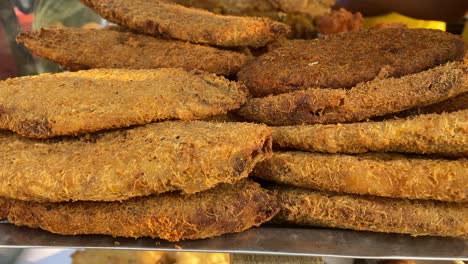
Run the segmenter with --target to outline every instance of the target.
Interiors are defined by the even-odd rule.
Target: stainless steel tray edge
[[[230,234],[210,239],[191,241],[183,241],[175,243],[147,238],[138,239],[114,238],[107,236],[88,235],[84,236],[61,236],[37,229],[17,227],[7,223],[0,224],[0,248],[76,248],[149,250],[236,253],[254,254],[341,257],[345,258],[380,259],[462,260],[468,260],[468,241],[454,238],[428,237],[412,237],[407,235],[360,232],[346,230],[299,228],[289,228],[269,226],[251,229],[237,234]]]

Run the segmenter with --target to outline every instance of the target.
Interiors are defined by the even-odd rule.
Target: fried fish
[[[239,114],[249,120],[277,126],[286,125],[311,124],[326,124],[346,122],[355,122],[402,111],[416,107],[421,107],[435,104],[464,93],[468,92],[468,66],[458,62],[451,62],[425,71],[396,78],[375,79],[369,82],[363,82],[350,89],[329,89],[315,88],[267,97],[250,99],[240,110]]]
[[[315,152],[334,153],[344,153],[391,152],[426,154],[434,154],[443,156],[462,157],[468,157],[468,110],[450,113],[422,115],[405,119],[388,120],[379,122],[370,122],[330,125],[317,125],[273,127],[273,142],[280,147],[297,149]]]
[[[331,7],[335,4],[335,0],[257,0],[255,1],[249,0],[170,0],[185,6],[205,9],[219,14],[230,15],[256,17],[266,17],[276,21],[281,22],[290,26],[292,31],[286,37],[293,38],[297,38],[308,39],[317,37],[317,33],[314,21],[317,17],[330,13]]]
[[[293,151],[280,152],[274,152],[272,158],[257,164],[252,175],[262,179],[278,183],[311,189],[342,193],[362,194],[396,198],[425,199],[458,202],[468,202],[468,159],[451,160],[419,157],[406,156],[395,154],[385,154],[377,153],[356,155],[328,154]]]
[[[418,107],[414,108],[401,112],[382,117],[386,119],[394,117],[401,117],[399,118],[407,117],[424,114],[429,114],[438,113],[436,114],[454,112],[462,110],[468,110],[468,92],[466,92],[439,103],[423,107]]]
[[[217,123],[197,121],[169,121],[132,128],[82,136],[77,138],[60,138],[44,140],[25,139],[9,132],[0,132],[0,147],[6,155],[0,155],[0,196],[20,200],[60,202],[69,200],[106,201],[124,200],[134,197],[179,190],[185,193],[194,193],[209,189],[221,183],[233,183],[247,177],[256,163],[271,155],[271,131],[267,126],[244,123]]]
[[[10,200],[5,198],[0,197],[0,221],[5,220],[7,217],[9,210],[10,204]]]
[[[146,69],[163,68],[183,68],[187,70],[199,70],[226,76],[234,76],[248,59],[247,55],[231,51],[218,49],[211,47],[187,43],[180,41],[159,39],[149,36],[136,34],[131,32],[124,32],[113,30],[99,30],[75,28],[44,28],[37,31],[20,33],[17,37],[17,41],[29,49],[32,53],[58,63],[68,70],[80,70],[94,68]]]
[[[8,129],[26,137],[37,138],[47,138],[64,135],[71,135],[108,129],[146,124],[151,122],[172,119],[191,120],[205,118],[239,108],[241,104],[245,102],[248,92],[243,86],[213,74],[188,72],[181,69],[160,68],[147,70],[109,69],[95,69],[83,71],[52,74],[42,74],[37,76],[14,78],[0,82],[0,129]]]
[[[8,220],[15,225],[39,228],[55,233],[66,235],[91,234],[98,234],[111,235],[115,237],[145,237],[160,238],[174,242],[187,239],[197,239],[208,238],[228,233],[240,232],[268,221],[278,212],[278,206],[275,199],[271,196],[256,183],[248,181],[242,181],[233,185],[225,184],[204,192],[190,195],[171,193],[154,196],[136,198],[121,202],[90,202],[56,203],[13,202],[8,215]]]
[[[468,233],[468,207],[462,203],[452,203],[428,200],[424,201],[417,200],[395,199],[380,197],[352,195],[335,194],[291,187],[276,186],[271,189],[276,191],[281,210],[274,221],[280,223],[284,223],[308,226],[314,226],[338,228],[377,232],[409,234],[415,236],[429,235],[434,236],[467,237]]]
[[[351,88],[362,82],[370,81],[378,77],[398,77],[423,71],[451,61],[462,61],[464,54],[463,38],[439,30],[392,28],[385,29],[334,34],[326,37],[313,40],[291,40],[284,43],[280,47],[260,56],[245,65],[238,74],[238,80],[245,82],[254,97],[261,97],[312,88]]]
[[[287,25],[264,18],[259,18],[228,16],[218,15],[208,11],[194,8],[190,8],[179,5],[168,0],[157,0],[153,1],[137,0],[132,1],[120,0],[81,0],[81,2],[97,12],[101,16],[110,21],[140,32],[156,36],[165,36],[195,43],[206,44],[225,47],[237,47],[241,46],[260,47],[264,46],[285,35],[290,31]]]

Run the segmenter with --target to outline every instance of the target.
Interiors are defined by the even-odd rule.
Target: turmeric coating
[[[451,160],[405,156],[396,154],[362,154],[353,156],[340,154],[325,154],[294,151],[280,152],[274,151],[272,158],[259,163],[254,169],[253,176],[266,180],[299,187],[342,193],[362,194],[398,198],[421,199],[461,202],[468,202],[468,159]]]
[[[183,68],[187,70],[199,70],[226,76],[233,76],[238,72],[242,65],[246,63],[248,59],[247,55],[231,51],[173,40],[160,39],[149,36],[136,34],[131,32],[124,32],[113,30],[97,30],[77,28],[43,28],[37,31],[20,33],[17,37],[17,41],[29,49],[32,53],[58,63],[70,70],[80,70],[94,68],[146,69],[163,68]]]
[[[248,93],[244,86],[213,74],[188,72],[181,69],[162,68],[147,70],[112,69],[95,69],[83,71],[52,74],[42,74],[37,76],[14,78],[0,82],[0,129],[8,129],[26,137],[37,138],[47,138],[64,135],[73,135],[102,130],[147,124],[151,122],[171,119],[194,120],[225,113],[230,110],[239,108],[246,100]]]
[[[208,238],[228,233],[236,233],[261,224],[271,219],[279,211],[275,198],[271,196],[256,183],[248,181],[242,181],[233,185],[224,184],[207,191],[191,195],[174,193],[170,193],[153,196],[136,198],[121,202],[93,202],[41,203],[13,201],[8,216],[8,220],[15,225],[39,228],[58,234],[68,235],[89,234],[102,234],[117,237],[143,237],[160,238],[174,242],[182,240]]]
[[[378,116],[382,116],[416,107],[420,107],[438,103],[468,91],[468,66],[458,62],[451,62],[419,73],[411,74],[398,78],[375,79],[369,82],[360,83],[351,89],[329,89],[315,88],[267,97],[250,99],[239,111],[240,115],[249,120],[275,126],[307,124],[323,124],[357,122]]]
[[[456,157],[468,157],[468,109],[451,113],[421,115],[405,119],[388,120],[379,122],[370,122],[330,125],[314,125],[273,127],[273,143],[281,147],[315,152],[334,153],[355,153],[378,152],[392,152],[426,154],[433,154]]]
[[[462,203],[452,203],[428,200],[424,201],[419,200],[394,199],[382,197],[336,194],[291,187],[276,186],[269,188],[276,192],[280,207],[280,212],[273,220],[278,223],[284,223],[308,226],[314,226],[338,228],[377,232],[409,234],[415,236],[431,235],[430,236],[468,237],[468,207]]]
[[[45,140],[34,140],[22,138],[14,134],[6,132],[0,133],[0,148],[9,155],[0,155],[0,197],[31,201],[45,201],[56,202],[73,200],[100,201],[119,201],[134,197],[173,191],[181,191],[185,193],[194,193],[210,189],[221,183],[234,183],[248,176],[256,163],[271,155],[271,131],[267,126],[244,123],[214,123],[198,121],[185,122],[181,121],[168,121],[128,129],[81,136],[77,138],[61,138]]]
[[[157,0],[153,1],[137,0],[132,1],[120,0],[81,0],[81,2],[97,12],[101,16],[110,21],[134,30],[140,32],[156,36],[160,36],[187,41],[195,43],[226,47],[239,47],[243,46],[256,47],[262,47],[285,35],[290,31],[287,25],[264,18],[242,17],[218,15],[208,11],[194,8],[190,8],[182,6],[167,0]]]

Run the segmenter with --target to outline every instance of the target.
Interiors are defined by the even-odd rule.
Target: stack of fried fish
[[[227,17],[162,1],[82,1],[104,17],[132,30],[95,30],[54,28],[19,34],[18,40],[35,53],[61,64],[67,69],[80,71],[15,78],[0,82],[0,129],[0,144],[3,154],[0,158],[0,217],[16,225],[35,227],[61,234],[104,234],[127,237],[147,236],[173,241],[211,237],[226,233],[239,232],[270,220],[279,210],[276,200],[256,183],[246,179],[256,164],[271,155],[271,130],[265,125],[242,123],[218,123],[199,120],[240,108],[246,101],[249,94],[245,86],[220,76],[233,76],[247,60],[247,56],[227,49],[241,46],[262,47],[287,33],[289,26],[263,18]]]
[[[239,113],[249,120],[273,125],[273,144],[280,149],[274,152],[271,159],[262,162],[253,170],[256,177],[278,184],[268,186],[277,193],[281,209],[274,221],[280,223],[419,235],[466,237],[468,233],[468,106],[465,99],[468,93],[468,67],[463,63],[464,47],[461,38],[440,31],[390,28],[385,29],[339,34],[312,41],[298,40],[286,42],[274,50],[259,57],[241,69],[238,79],[245,82],[255,98],[248,100]],[[394,116],[407,117],[398,119]]]
[[[465,102],[468,91],[467,66],[463,64],[464,43],[460,38],[440,31],[393,28],[337,34],[314,40],[279,40],[291,31],[287,25],[265,18],[220,15],[167,1],[81,0],[99,14],[123,28],[98,30],[50,28],[20,34],[17,39],[34,53],[53,61],[74,72],[23,77],[0,82],[0,130],[0,145],[5,155],[0,156],[0,218],[6,218],[13,224],[39,228],[61,234],[103,234],[128,237],[148,236],[173,241],[204,238],[245,230],[274,218],[274,222],[422,235],[463,236],[467,234],[468,111]],[[233,111],[246,120],[264,124],[237,122],[211,122],[206,120]],[[238,52],[244,48],[260,48],[270,45],[269,51],[255,59]],[[267,185],[268,191],[247,178],[252,171],[255,177],[282,185]],[[281,151],[272,153],[272,141]]]

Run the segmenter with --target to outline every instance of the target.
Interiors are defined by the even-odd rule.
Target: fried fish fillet
[[[325,124],[345,122],[355,122],[402,111],[412,108],[425,106],[438,103],[468,91],[468,66],[458,62],[452,62],[418,73],[408,75],[398,78],[375,79],[369,82],[360,83],[351,89],[329,89],[315,88],[261,98],[252,98],[240,109],[239,114],[249,120],[277,126],[282,125],[313,124],[321,123]]]
[[[0,221],[5,220],[7,217],[9,210],[10,204],[10,200],[5,198],[0,197]]]
[[[248,92],[243,86],[212,74],[187,72],[181,69],[160,68],[148,70],[101,69],[53,74],[43,74],[36,76],[15,78],[0,82],[0,129],[7,129],[15,132],[23,136],[35,138],[46,138],[63,135],[72,135],[87,132],[145,124],[155,121],[172,119],[193,120],[224,113],[230,110],[239,108],[241,104],[245,102]]]
[[[186,6],[200,8],[209,10],[213,12],[232,15],[249,15],[262,13],[281,12],[288,13],[303,14],[314,17],[330,12],[331,7],[335,4],[335,0],[258,0],[256,1],[246,0],[173,0],[171,1]]]
[[[175,193],[164,194],[157,196],[142,197],[120,202],[91,202],[55,203],[13,202],[8,215],[8,220],[15,225],[39,228],[55,233],[67,235],[90,234],[98,234],[111,235],[115,237],[145,237],[160,238],[171,241],[208,238],[228,233],[240,232],[268,221],[278,212],[278,206],[275,199],[271,196],[256,183],[248,181],[242,181],[233,185],[225,184],[204,192],[190,195],[182,195]]]
[[[291,187],[276,186],[271,189],[276,191],[281,210],[274,220],[280,223],[287,223],[308,226],[316,226],[338,228],[378,232],[410,234],[414,236],[421,236],[426,235],[437,236],[468,237],[468,208],[466,204],[435,201],[396,199],[382,197],[351,195],[335,194]]]
[[[282,46],[267,53],[246,64],[238,74],[238,79],[246,83],[254,97],[261,97],[273,94],[278,94],[311,88],[351,88],[359,83],[369,81],[379,76],[386,77],[398,77],[423,71],[441,64],[451,61],[462,61],[464,53],[463,40],[458,36],[437,30],[419,29],[390,28],[386,29],[333,34],[326,37],[313,40],[292,40],[285,42]]]
[[[266,17],[279,22],[285,23],[291,27],[291,32],[286,36],[290,38],[299,38],[306,39],[315,38],[317,34],[313,19],[317,17],[330,13],[331,7],[335,4],[335,0],[258,0],[254,1],[250,0],[172,0],[172,1],[185,6],[205,9],[217,13],[227,15],[262,17]]]
[[[343,32],[359,31],[364,28],[364,18],[360,12],[354,13],[348,11],[342,8],[338,10],[333,10],[331,13],[320,16],[316,19],[317,30],[320,34],[327,35]]]
[[[186,193],[194,193],[212,188],[220,183],[233,183],[248,176],[255,164],[271,155],[271,131],[267,126],[244,123],[216,123],[197,121],[168,121],[133,128],[83,136],[76,138],[64,138],[44,140],[35,140],[22,138],[12,133],[6,132],[0,133],[0,147],[6,155],[0,155],[0,196],[22,200],[59,202],[73,200],[105,201],[124,200],[132,197],[180,190]]]
[[[443,113],[448,113],[463,110],[468,110],[468,92],[466,92],[439,103],[423,107],[419,107],[410,109],[399,113],[393,114],[389,116],[382,117],[386,119],[393,117],[400,117],[400,118],[418,115],[422,114]]]
[[[272,158],[257,164],[252,175],[262,179],[278,183],[311,189],[321,190],[342,193],[363,194],[387,197],[417,199],[426,199],[459,202],[468,202],[468,159],[451,160],[416,157],[411,157],[395,154],[363,154],[354,156],[339,154],[326,154],[292,151],[285,152],[274,152]]]
[[[149,36],[136,34],[131,32],[124,32],[113,30],[98,30],[75,28],[44,28],[37,31],[20,33],[17,37],[17,41],[27,47],[32,53],[60,64],[67,69],[76,70],[95,68],[147,69],[160,68],[183,68],[187,70],[200,70],[221,75],[230,76],[236,74],[248,58],[246,55],[231,51],[218,49],[211,47],[187,43],[180,41],[159,39]]]
[[[176,39],[197,43],[228,47],[248,46],[253,47],[262,47],[287,34],[290,28],[287,25],[264,18],[253,18],[217,15],[211,12],[199,9],[185,7],[171,2],[168,0],[156,0],[152,1],[138,0],[131,1],[121,0],[81,0],[82,3],[93,9],[99,14],[109,21],[122,25],[140,32],[150,34],[156,36],[167,36]]]
[[[377,122],[370,122],[330,125],[287,126],[273,128],[273,143],[281,147],[297,149],[315,152],[336,153],[392,152],[426,154],[435,154],[443,156],[462,157],[468,157],[468,110],[449,113],[421,115],[415,117]]]

